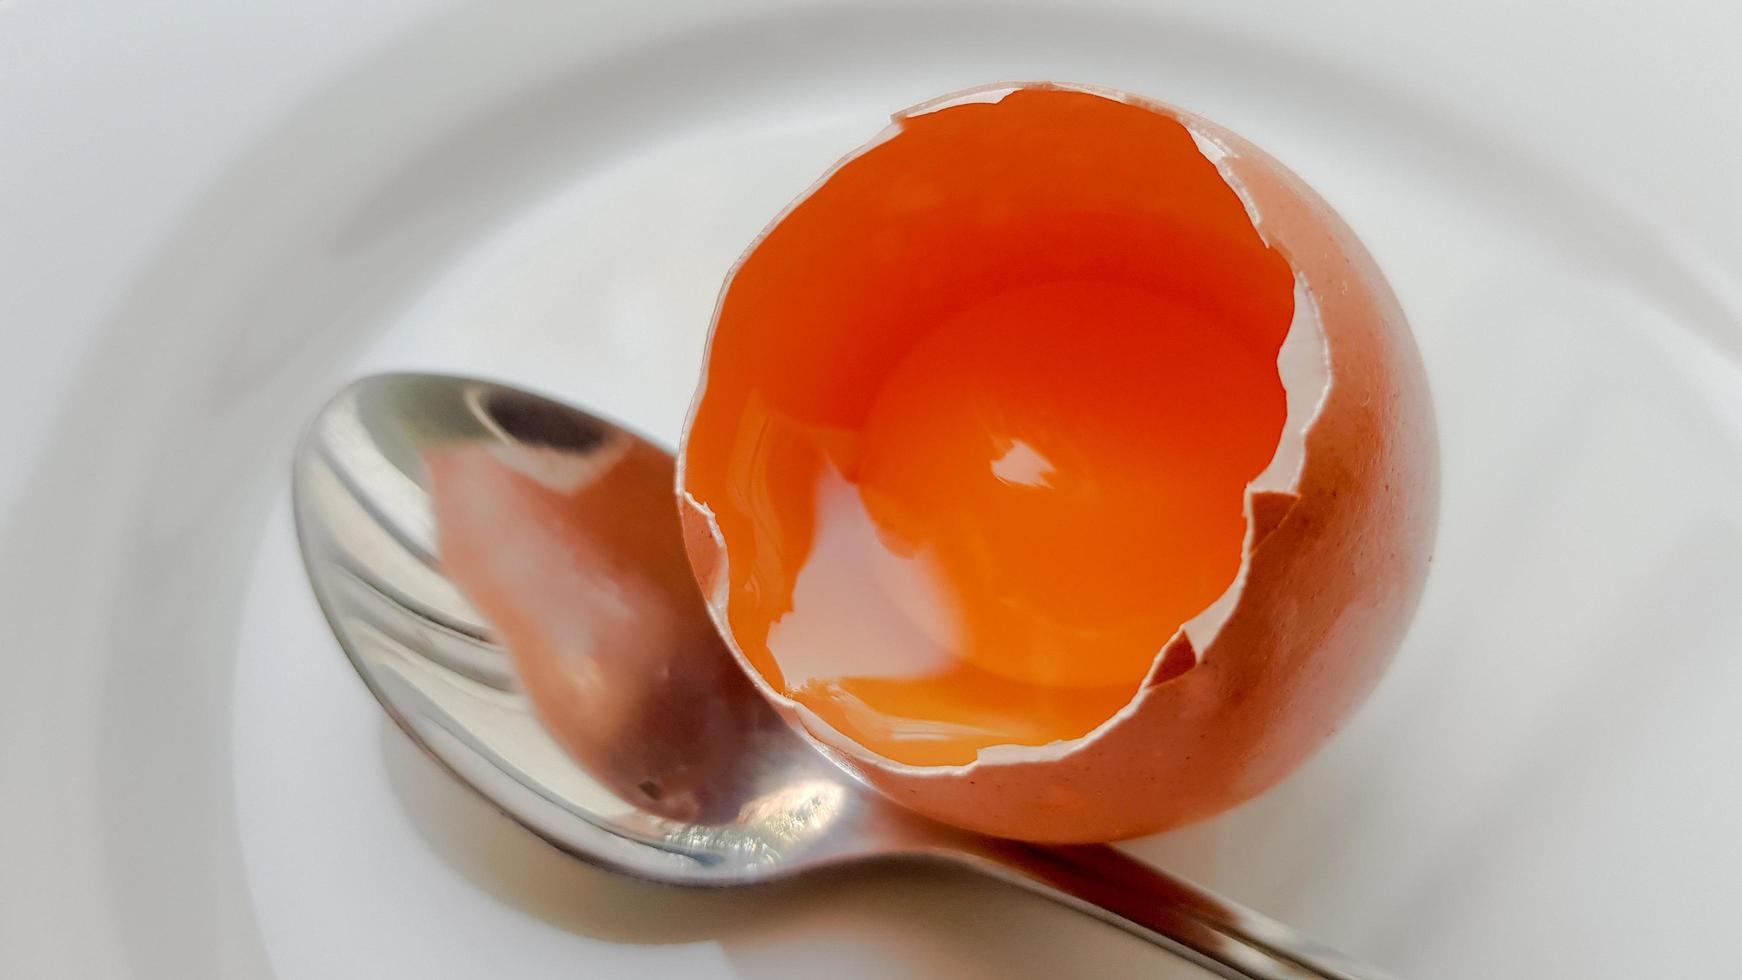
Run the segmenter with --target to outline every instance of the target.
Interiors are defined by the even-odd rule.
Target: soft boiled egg
[[[1437,507],[1437,448],[1423,369],[1398,304],[1369,255],[1327,204],[1272,158],[1221,126],[1169,106],[1103,90],[1035,83],[978,90],[916,107],[833,169],[764,232],[729,276],[712,327],[704,375],[680,449],[679,496],[692,563],[726,644],[787,719],[889,796],[926,815],[982,832],[1043,842],[1111,840],[1161,831],[1223,810],[1274,784],[1309,755],[1371,688],[1402,635],[1427,569]]]

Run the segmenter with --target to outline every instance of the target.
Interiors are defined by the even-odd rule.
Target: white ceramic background
[[[994,78],[1056,77],[1130,88],[1205,112],[1270,148],[1342,209],[1388,271],[1417,329],[1441,414],[1446,481],[1441,547],[1423,609],[1392,673],[1347,730],[1300,774],[1249,807],[1136,850],[1408,977],[1715,976],[1735,968],[1731,913],[1742,905],[1742,721],[1742,307],[1741,127],[1742,9],[1730,4],[1460,3],[1044,5],[430,3],[243,5],[187,0],[135,8],[16,0],[0,9],[0,685],[0,975],[187,977],[741,976],[754,978],[1187,976],[1149,948],[1063,911],[957,875],[892,869],[736,895],[679,893],[620,881],[567,862],[455,788],[382,720],[327,636],[299,574],[283,504],[287,451],[297,426],[337,383],[366,368],[431,367],[502,376],[597,407],[669,440],[681,419],[714,292],[729,262],[770,215],[898,106]]]

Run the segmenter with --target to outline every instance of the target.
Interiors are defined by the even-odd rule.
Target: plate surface
[[[327,1],[271,13],[191,0],[135,13],[40,4],[0,8],[0,134],[1,218],[0,309],[8,310],[0,451],[0,623],[7,625],[0,716],[0,974],[282,977],[543,975],[809,977],[1195,976],[1144,946],[1069,913],[958,875],[895,868],[735,895],[682,893],[621,881],[567,862],[452,785],[386,723],[329,638],[300,574],[285,505],[288,448],[299,424],[342,379],[372,369],[432,369],[498,376],[597,408],[664,440],[676,436],[720,278],[762,224],[899,106],[990,79],[1061,78],[1123,87],[1203,111],[1263,145],[1322,191],[1371,246],[1416,326],[1440,413],[1446,482],[1440,546],[1424,605],[1391,673],[1343,734],[1285,785],[1220,820],[1131,846],[1138,852],[1408,977],[1722,975],[1731,910],[1742,906],[1742,723],[1742,602],[1742,205],[1723,162],[1742,158],[1742,130],[1725,124],[1742,92],[1735,5],[1690,3],[1676,16],[1564,10],[1479,2],[1432,31],[1392,4],[1262,14],[1211,4],[1057,6],[372,4],[366,17]]]

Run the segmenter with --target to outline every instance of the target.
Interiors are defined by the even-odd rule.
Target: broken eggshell
[[[1183,625],[1163,647],[1133,700],[1081,737],[1038,746],[996,745],[964,765],[913,766],[894,762],[848,737],[773,685],[745,656],[728,627],[727,546],[709,510],[692,495],[683,477],[691,433],[708,397],[706,380],[699,388],[679,454],[678,492],[686,546],[716,626],[750,677],[790,723],[889,797],[927,816],[983,833],[1043,842],[1107,841],[1156,833],[1218,813],[1272,786],[1307,758],[1370,691],[1403,635],[1426,575],[1437,516],[1437,447],[1426,378],[1401,309],[1371,257],[1330,206],[1281,164],[1234,133],[1189,112],[1116,92],[1057,85],[1001,85],[948,97],[897,114],[892,127],[858,153],[900,138],[905,121],[967,102],[993,102],[1021,89],[1086,92],[1142,108],[1182,124],[1241,200],[1263,242],[1287,260],[1295,279],[1295,315],[1277,359],[1288,410],[1275,459],[1246,489],[1247,531],[1239,574],[1221,597]],[[734,288],[729,276],[720,305]]]

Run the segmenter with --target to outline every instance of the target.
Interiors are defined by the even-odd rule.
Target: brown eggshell
[[[1152,834],[1216,814],[1274,785],[1309,756],[1371,690],[1402,637],[1421,590],[1429,562],[1437,515],[1437,444],[1426,379],[1402,310],[1374,262],[1344,222],[1302,181],[1261,150],[1214,123],[1172,107],[1114,95],[1176,119],[1223,150],[1222,172],[1242,195],[1261,235],[1287,259],[1317,311],[1330,378],[1317,414],[1308,422],[1299,479],[1292,493],[1248,490],[1250,523],[1243,575],[1226,621],[1199,652],[1185,629],[1160,653],[1144,690],[1109,722],[1077,741],[1033,750],[999,750],[965,766],[923,768],[891,764],[815,721],[751,670],[753,678],[786,717],[850,758],[865,779],[895,800],[930,817],[987,834],[1045,842],[1107,841]],[[693,562],[718,626],[725,623],[723,549],[708,513],[680,489],[680,501]]]

